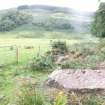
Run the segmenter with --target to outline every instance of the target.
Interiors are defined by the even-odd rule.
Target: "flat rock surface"
[[[61,88],[69,90],[85,90],[83,89],[92,90],[105,90],[105,70],[58,70],[54,71],[51,75],[49,75],[47,82],[46,82],[48,86],[59,88]]]

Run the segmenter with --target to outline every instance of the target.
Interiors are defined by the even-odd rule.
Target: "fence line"
[[[37,56],[40,55],[41,51],[41,47],[40,46],[36,48],[34,45],[34,47],[28,46],[23,46],[9,45],[11,46],[8,45],[6,46],[0,46],[0,65],[6,65],[14,63],[18,64],[21,63],[27,62],[27,61],[32,59],[36,56],[35,55]],[[28,55],[26,55],[27,53],[27,49],[28,51]]]

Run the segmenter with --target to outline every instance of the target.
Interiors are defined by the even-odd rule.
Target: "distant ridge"
[[[45,33],[49,32],[51,35],[48,35],[48,37],[50,36],[52,37],[60,32],[60,35],[62,32],[62,36],[65,35],[67,36],[68,34],[73,33],[81,34],[82,33],[90,33],[90,26],[93,19],[94,13],[95,12],[89,12],[77,11],[71,8],[63,7],[52,6],[46,5],[21,5],[15,8],[12,8],[5,10],[0,11],[0,27],[2,32],[8,31],[9,32],[11,31],[20,33],[24,32],[28,32],[25,34],[25,33],[19,36],[26,37],[41,37],[46,35]],[[25,23],[22,22],[26,21],[25,22]],[[53,33],[55,35],[52,35]],[[19,22],[19,26],[18,24]],[[52,33],[50,33],[51,31]],[[31,34],[32,33],[34,34]]]
[[[72,8],[60,7],[55,6],[41,5],[20,5],[22,6],[18,6],[17,9],[19,10],[23,10],[30,9],[28,10],[39,11],[37,10],[44,12],[42,11],[53,12],[59,12],[70,13],[71,9]]]
[[[89,12],[85,11],[87,12],[83,11],[77,11],[71,8],[65,7],[49,6],[50,5],[20,5],[22,6],[18,6],[17,9],[20,10],[31,10],[37,12],[44,12],[42,11],[49,12],[61,12],[65,13],[74,14],[75,12],[75,16],[77,13],[77,15],[81,15],[85,16],[83,15],[88,16],[93,16],[94,14],[94,12]]]

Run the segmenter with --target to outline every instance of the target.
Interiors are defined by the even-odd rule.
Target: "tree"
[[[102,4],[101,2],[98,10],[97,10],[95,15],[94,20],[92,24],[92,29],[91,30],[93,35],[100,37],[105,37],[105,4],[103,1]]]
[[[28,23],[30,18],[31,18],[31,16],[25,13],[18,11],[10,11],[2,15],[2,16],[0,20],[0,31],[4,32],[5,31],[9,31],[15,28],[21,26],[19,25],[27,24]]]

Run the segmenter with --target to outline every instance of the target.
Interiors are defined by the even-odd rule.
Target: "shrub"
[[[43,56],[40,55],[36,57],[30,65],[31,69],[34,70],[49,70],[53,69],[55,65],[53,61],[53,59],[51,55]]]
[[[105,37],[105,4],[103,1],[102,4],[101,2],[98,10],[97,10],[95,15],[94,20],[92,24],[92,29],[91,30],[92,34],[94,34],[96,36],[101,37]]]
[[[6,13],[1,16],[0,23],[0,31],[3,32],[13,30],[15,28],[20,26],[24,24],[28,24],[29,23],[31,18],[32,18],[32,16],[22,12],[15,10],[13,11],[7,11],[7,13]]]
[[[55,60],[56,59],[54,55],[64,54],[68,52],[68,48],[66,44],[66,42],[56,41],[57,42],[52,42],[51,45],[52,48],[51,51],[46,52],[45,55],[39,55],[33,59],[33,60],[29,65],[29,67],[33,70],[42,70],[42,71],[46,70],[50,70],[55,68],[56,67]]]
[[[16,105],[45,105],[45,101],[44,96],[39,92],[41,91],[36,91],[35,89],[27,87],[25,87],[21,89],[20,94],[18,94],[16,102]]]
[[[68,52],[68,48],[66,42],[59,41],[55,41],[51,43],[52,51],[54,54],[63,54]]]

